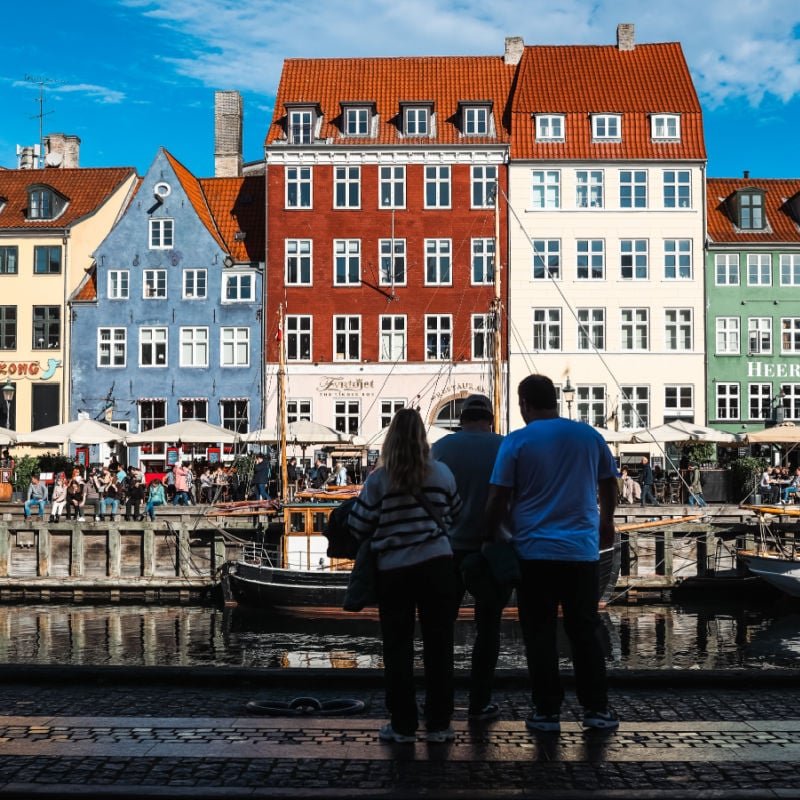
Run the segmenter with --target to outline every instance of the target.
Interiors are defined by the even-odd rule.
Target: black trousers
[[[500,631],[503,609],[508,602],[511,592],[510,588],[504,599],[491,600],[487,598],[475,598],[474,619],[476,628],[471,660],[469,699],[469,713],[478,712],[491,702],[493,680],[500,649]],[[455,582],[456,588],[454,618],[458,615],[459,608],[464,596],[466,589],[461,571],[461,562],[474,551],[459,550],[454,552]]]
[[[520,560],[522,581],[517,591],[520,622],[524,639],[534,707],[541,714],[558,714],[564,697],[559,674],[559,658],[557,642],[557,621],[559,604],[562,609],[564,626],[570,645],[575,676],[577,698],[585,710],[605,710],[608,703],[604,647],[600,635],[600,619],[597,611],[599,596],[598,562],[579,562],[544,560]]]
[[[394,730],[402,734],[412,735],[419,724],[414,677],[414,637],[416,616],[418,611],[423,643],[423,659],[425,674],[425,709],[427,729],[433,731],[443,730],[449,726],[453,710],[453,598],[455,594],[453,560],[449,557],[435,559],[405,568],[378,572],[378,594],[386,688],[386,704]]]

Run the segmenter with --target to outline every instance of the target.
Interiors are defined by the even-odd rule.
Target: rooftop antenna
[[[39,87],[39,110],[38,114],[33,115],[29,118],[39,120],[39,145],[40,145],[37,168],[42,168],[44,164],[44,142],[43,129],[44,117],[55,112],[49,111],[45,112],[44,108],[45,94],[45,87],[63,82],[62,80],[48,77],[26,74],[24,80]]]

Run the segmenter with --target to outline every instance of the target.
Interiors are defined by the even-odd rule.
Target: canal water
[[[0,605],[0,663],[23,664],[210,666],[369,668],[383,665],[377,621],[281,618],[250,611],[201,606],[99,605]],[[623,669],[695,668],[728,669],[747,667],[800,667],[800,604],[785,602],[765,607],[687,608],[667,605],[613,606],[602,612],[609,666]],[[504,622],[499,667],[524,667],[522,640],[516,622]],[[468,668],[474,629],[469,621],[456,624],[456,667]],[[563,664],[569,664],[568,649],[563,646]]]

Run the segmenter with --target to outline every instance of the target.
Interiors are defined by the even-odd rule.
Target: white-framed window
[[[772,283],[772,259],[771,254],[755,254],[751,253],[747,255],[747,282],[749,286],[770,286]]]
[[[494,208],[495,206],[498,184],[497,167],[493,165],[477,165],[471,167],[471,208]]]
[[[686,209],[691,207],[691,172],[688,170],[664,170],[662,174],[663,176],[663,200],[664,208],[677,208]]]
[[[370,120],[371,118],[370,109],[366,107],[347,107],[344,111],[344,134],[348,136],[367,136],[370,132]]]
[[[167,299],[167,271],[163,269],[147,269],[143,271],[143,297],[146,299]]]
[[[668,351],[691,351],[693,347],[693,313],[691,308],[665,309],[665,346]]]
[[[285,208],[290,209],[302,208],[307,209],[312,208],[313,196],[312,166],[285,166]]]
[[[682,418],[683,419],[694,419],[694,409],[693,398],[694,396],[693,385],[665,385],[664,408],[665,420]]]
[[[380,239],[379,244],[379,256],[380,270],[379,279],[380,285],[405,285],[407,278],[407,252],[405,239]]]
[[[472,258],[471,281],[473,285],[490,284],[494,282],[495,238],[474,238],[471,240],[472,248]]]
[[[315,117],[313,110],[309,109],[298,109],[289,111],[288,118],[288,137],[291,144],[308,144],[312,143],[314,137]]]
[[[425,285],[449,285],[452,280],[452,264],[451,260],[452,244],[451,239],[425,239],[425,246],[426,267],[425,278]]]
[[[169,249],[173,247],[174,241],[174,221],[171,219],[165,219],[160,218],[149,220],[149,249]]]
[[[780,254],[780,278],[782,286],[795,286],[800,285],[800,254]]]
[[[790,384],[782,384],[780,390],[783,396],[783,400],[782,404],[784,411],[785,419],[792,420],[800,420],[800,384],[796,383]]]
[[[692,261],[692,243],[690,239],[665,239],[664,244],[664,279],[690,280],[693,276]]]
[[[180,367],[208,367],[209,361],[209,329],[205,327],[181,327],[180,332]]]
[[[621,349],[627,351],[647,351],[649,347],[649,308],[621,308],[620,312],[621,318]]]
[[[772,354],[772,317],[750,317],[748,320],[748,355],[765,354]]]
[[[759,190],[746,190],[737,192],[738,222],[740,229],[745,230],[760,230],[764,229],[766,220],[764,214],[764,193]]]
[[[168,366],[168,329],[164,327],[141,327],[139,333],[139,366],[145,368],[164,368]]]
[[[715,321],[716,341],[716,355],[739,355],[740,351],[740,321],[739,317],[717,317]]]
[[[291,423],[301,421],[312,421],[312,400],[309,398],[292,398],[287,400],[286,405],[287,423]]]
[[[166,400],[160,399],[155,399],[151,400],[138,400],[139,431],[146,431],[166,425]]]
[[[207,269],[187,269],[183,271],[182,290],[182,299],[193,300],[205,299],[207,296]]]
[[[309,363],[312,359],[312,315],[287,315],[285,319],[286,337],[286,359],[293,362],[304,361]]]
[[[360,431],[361,409],[361,401],[352,399],[340,399],[334,401],[334,429],[342,433],[358,435]]]
[[[452,316],[445,314],[425,315],[425,361],[446,361],[451,359],[452,329]]]
[[[407,360],[407,323],[405,315],[380,315],[380,340],[379,344],[380,360],[394,362]]]
[[[471,321],[472,359],[477,361],[490,359],[493,352],[493,334],[494,332],[492,323],[493,315],[487,314],[472,314]]]
[[[127,350],[127,329],[120,327],[100,327],[97,333],[97,367],[125,367]]]
[[[565,119],[564,115],[538,115],[535,117],[536,127],[536,137],[538,141],[563,141],[565,138]]]
[[[334,239],[334,285],[341,286],[351,286],[360,284],[361,278],[361,239]]]
[[[680,116],[676,114],[653,114],[651,117],[651,137],[655,140],[661,140],[665,139],[672,140],[678,140],[681,138],[680,127]]]
[[[603,197],[604,175],[602,170],[576,170],[576,206],[579,208],[603,208]]]
[[[229,430],[239,433],[247,433],[249,430],[249,400],[240,398],[224,398],[220,400],[220,414],[221,426]]]
[[[740,282],[739,273],[739,255],[734,253],[729,254],[725,253],[719,253],[715,255],[715,284],[718,286],[738,286]]]
[[[44,187],[34,187],[28,190],[28,204],[27,215],[29,219],[43,220],[48,219],[53,219],[56,215],[55,210],[58,204],[56,201],[56,196],[51,189]]]
[[[333,317],[334,335],[334,361],[361,361],[361,317],[357,315],[338,315]]]
[[[562,346],[561,308],[532,308],[532,321],[533,325],[532,334],[533,348],[534,352],[560,351]]]
[[[532,280],[554,279],[559,280],[561,276],[561,241],[557,239],[533,239],[532,243],[533,253]]]
[[[222,303],[245,302],[252,302],[255,298],[255,278],[253,272],[223,272],[222,289]]]
[[[405,191],[406,179],[406,171],[405,166],[392,166],[379,166],[379,208],[391,209],[405,208],[406,195]]]
[[[207,399],[199,398],[187,398],[178,400],[179,416],[181,421],[188,420],[199,420],[204,422],[208,420],[208,403]]]
[[[623,280],[647,280],[649,276],[649,244],[647,239],[621,239],[620,244],[620,275]]]
[[[109,270],[107,281],[107,295],[109,299],[129,299],[129,270]]]
[[[429,108],[422,106],[409,106],[404,108],[404,132],[406,136],[427,136],[430,132],[430,117]]]
[[[781,354],[796,354],[800,353],[800,317],[785,317],[781,319]]]
[[[590,350],[594,349],[605,350],[606,327],[605,308],[577,308],[578,327],[577,336],[578,350]]]
[[[642,385],[621,385],[621,417],[620,424],[622,428],[630,429],[650,427],[650,387]]]
[[[465,135],[480,135],[487,136],[490,132],[490,107],[483,105],[475,106],[463,106],[463,131]]]
[[[248,367],[250,363],[250,329],[246,327],[222,327],[220,331],[220,367]]]
[[[436,166],[425,166],[424,171],[424,208],[449,208],[451,203],[451,170],[449,165],[438,165]]]
[[[561,174],[559,170],[531,170],[532,209],[555,209],[560,208],[560,180]]]
[[[637,208],[647,208],[647,170],[621,170],[619,173],[619,198],[620,208],[626,209]]]
[[[594,140],[620,140],[622,135],[621,132],[621,116],[616,114],[594,114],[592,117],[592,135]]]
[[[286,270],[285,281],[287,285],[312,285],[312,239],[286,239]]]
[[[605,276],[605,260],[604,239],[577,239],[576,244],[576,254],[577,278],[584,280],[602,280]]]
[[[748,383],[749,418],[755,420],[767,420],[771,418],[772,404],[772,387],[770,383]]]
[[[578,385],[576,389],[576,412],[578,420],[597,427],[604,427],[607,419],[606,408],[606,394],[605,387],[601,385]]]
[[[740,388],[739,383],[734,382],[728,383],[716,383],[716,403],[717,419],[722,420],[734,420],[738,419],[740,414],[739,410]]]
[[[336,166],[334,169],[334,208],[345,208],[356,209],[360,208],[360,166]]]
[[[403,399],[381,399],[380,404],[380,418],[381,428],[387,428],[395,414],[406,407],[406,401]]]

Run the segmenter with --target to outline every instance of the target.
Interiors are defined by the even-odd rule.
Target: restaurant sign
[[[796,378],[800,379],[800,362],[794,363],[780,363],[756,361],[748,361],[748,378]]]
[[[57,369],[62,363],[61,359],[49,358],[45,367],[38,361],[0,361],[0,378],[28,378],[40,380],[47,380],[53,377]]]
[[[347,396],[357,397],[374,395],[374,379],[335,377],[330,377],[321,379],[317,387],[317,392],[322,396],[334,396],[338,397]]]

